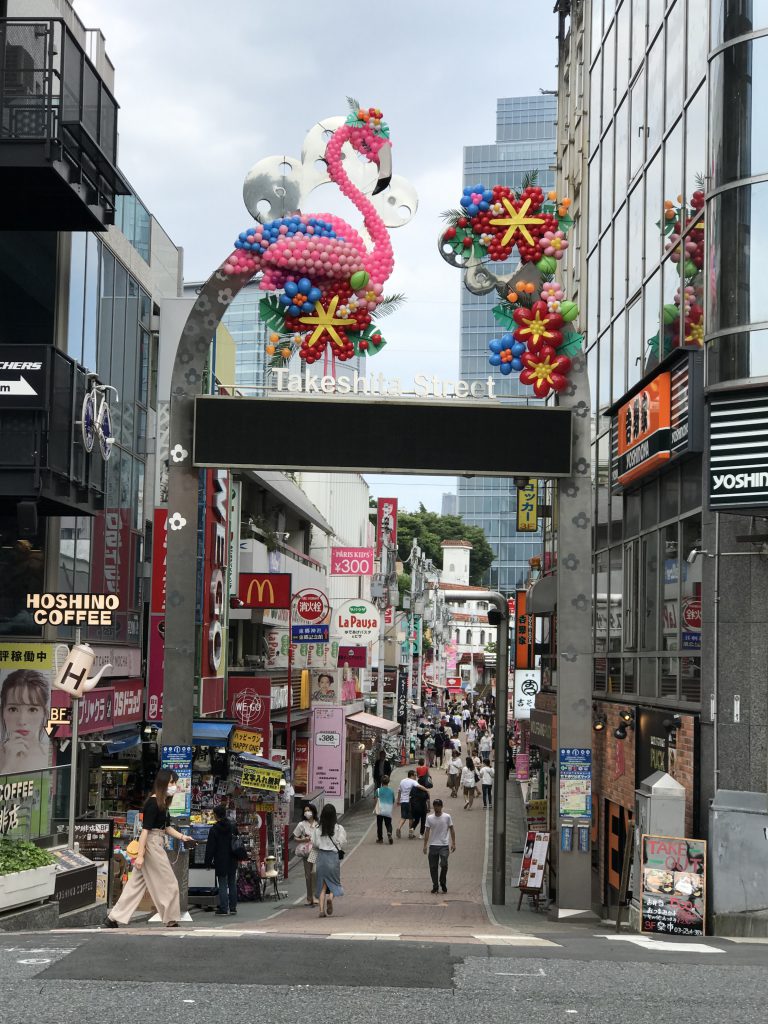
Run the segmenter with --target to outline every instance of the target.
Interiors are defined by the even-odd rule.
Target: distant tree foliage
[[[482,528],[469,525],[459,516],[437,514],[427,510],[421,503],[418,511],[413,513],[400,510],[398,514],[397,530],[398,556],[404,562],[409,557],[414,536],[421,549],[437,568],[442,568],[443,559],[442,540],[466,540],[474,546],[470,554],[470,585],[481,585],[484,575],[494,561],[494,554]]]

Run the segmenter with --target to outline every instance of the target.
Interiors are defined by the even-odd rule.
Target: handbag
[[[373,809],[373,814],[377,816],[381,814],[381,807],[380,802],[377,797]]]
[[[345,856],[345,851],[339,848],[335,842],[332,837],[329,837],[332,843],[336,849],[338,854],[339,861],[343,860]]]
[[[249,855],[242,838],[237,832],[233,832],[230,843],[231,854],[234,860],[239,861],[245,861],[249,859]]]

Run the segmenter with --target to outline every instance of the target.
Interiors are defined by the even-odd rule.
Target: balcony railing
[[[114,218],[115,195],[131,192],[117,169],[117,103],[78,41],[61,19],[0,19],[0,181],[14,188],[14,204],[5,204],[0,219],[0,228],[46,228],[78,230],[102,228]],[[58,174],[58,182],[45,175],[45,171]]]

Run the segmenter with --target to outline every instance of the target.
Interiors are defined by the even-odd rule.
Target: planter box
[[[0,875],[0,911],[4,911],[45,899],[53,895],[55,887],[56,865],[47,865],[24,871]]]

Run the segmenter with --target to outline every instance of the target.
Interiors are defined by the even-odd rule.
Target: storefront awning
[[[347,717],[346,721],[379,731],[389,733],[396,731],[399,727],[398,721],[391,721],[369,713],[363,712],[359,712]]]
[[[526,601],[526,610],[527,614],[548,615],[554,612],[557,602],[557,577],[555,573],[541,578],[534,583],[532,588],[527,592]]]
[[[193,744],[201,746],[210,745],[223,745],[227,741],[233,726],[231,722],[211,721],[205,722],[193,722],[192,740]]]
[[[113,755],[132,748],[141,744],[141,736],[137,730],[131,732],[124,731],[112,735],[106,744],[105,748],[107,755]]]

